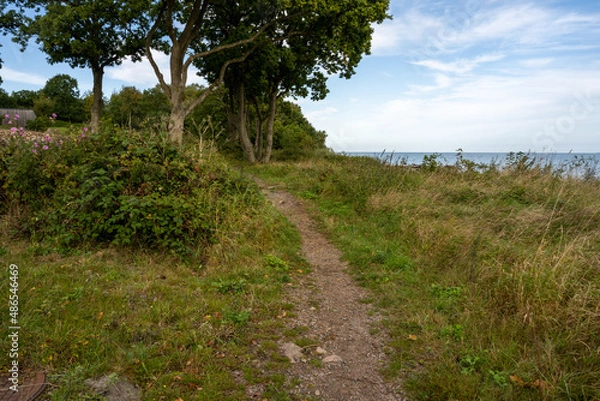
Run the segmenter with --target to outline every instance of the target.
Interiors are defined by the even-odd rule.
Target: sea
[[[587,178],[600,178],[600,153],[578,153],[570,152],[566,153],[552,152],[537,153],[531,152],[513,152],[507,153],[493,152],[393,152],[341,152],[349,156],[363,156],[372,157],[383,161],[391,165],[418,166],[429,163],[433,160],[441,166],[456,165],[461,160],[473,161],[476,169],[483,169],[492,165],[500,169],[508,167],[519,161],[525,162],[529,165],[550,166],[555,172]]]

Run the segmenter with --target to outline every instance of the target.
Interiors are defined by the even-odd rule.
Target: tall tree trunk
[[[269,114],[267,122],[267,133],[265,151],[264,156],[261,161],[264,163],[269,163],[271,155],[273,143],[274,129],[274,125],[276,114],[278,95],[277,90],[273,90],[270,95]]]
[[[256,134],[254,148],[255,146],[256,158],[258,160],[262,160],[263,154],[263,126],[264,120],[260,109],[260,105],[258,100],[254,97],[253,102],[255,107],[256,113]]]
[[[240,139],[243,151],[247,161],[252,164],[256,163],[256,157],[254,152],[253,145],[249,138],[247,128],[245,89],[244,84],[240,83],[236,89],[236,95],[238,103],[238,127]]]
[[[171,142],[181,145],[183,140],[185,118],[187,114],[184,104],[185,94],[184,95],[187,78],[187,72],[184,67],[183,62],[185,55],[179,43],[175,42],[172,47],[170,58],[170,72],[171,78],[170,89],[170,93],[171,112],[169,117],[168,130],[169,138]]]
[[[186,116],[186,112],[183,106],[183,101],[176,101],[173,102],[169,118],[168,126],[168,130],[169,140],[174,143],[181,145],[183,141],[184,125]]]
[[[103,92],[102,90],[103,72],[104,74],[103,67],[92,67],[93,77],[93,101],[91,109],[91,132],[96,133],[99,131],[103,105]]]

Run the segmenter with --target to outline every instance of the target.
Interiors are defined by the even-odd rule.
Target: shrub
[[[246,189],[247,183],[232,178],[225,171],[215,172],[181,152],[159,135],[144,137],[129,134],[122,131],[107,131],[97,135],[88,136],[86,130],[67,137],[45,138],[41,141],[28,141],[18,137],[13,138],[0,149],[0,161],[3,165],[0,182],[4,192],[4,202],[17,202],[28,211],[18,222],[18,231],[63,249],[84,244],[102,243],[171,250],[180,255],[198,254],[204,244],[209,243],[217,223],[215,210],[230,194]]]

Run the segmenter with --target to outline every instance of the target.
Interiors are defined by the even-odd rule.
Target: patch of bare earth
[[[270,200],[298,229],[302,238],[302,251],[313,270],[307,278],[289,287],[288,293],[289,301],[295,305],[295,316],[286,320],[290,329],[301,328],[303,336],[317,341],[317,345],[302,348],[292,343],[280,343],[281,352],[293,361],[286,373],[300,383],[291,391],[302,399],[306,398],[333,401],[394,401],[405,400],[400,383],[385,381],[379,372],[386,359],[385,348],[385,336],[381,330],[372,330],[381,327],[380,319],[370,306],[361,301],[368,297],[366,290],[357,286],[347,272],[348,265],[340,260],[342,254],[317,230],[316,223],[310,218],[301,201],[284,191],[259,183]]]

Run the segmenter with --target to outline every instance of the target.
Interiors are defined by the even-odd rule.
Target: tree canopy
[[[40,49],[47,54],[49,63],[67,62],[72,68],[91,68],[93,75],[94,83],[91,127],[94,132],[98,129],[102,110],[102,84],[104,69],[109,66],[119,65],[127,57],[138,62],[143,54],[147,12],[150,5],[150,0],[108,0],[46,1],[29,0],[24,2],[24,6],[37,11],[33,17],[28,18],[27,23],[22,25],[19,37],[23,46],[30,37],[35,37]]]
[[[344,2],[325,1],[292,3],[286,14],[292,17],[282,19],[264,31],[256,49],[242,61],[230,67],[223,78],[229,94],[228,110],[231,134],[239,140],[249,162],[261,161],[268,162],[273,142],[273,122],[278,99],[287,96],[310,96],[315,100],[323,99],[328,91],[326,83],[328,76],[337,74],[350,79],[363,55],[369,53],[373,31],[372,24],[382,22],[387,16],[388,1],[348,0]],[[209,46],[216,46],[243,36],[252,24],[259,25],[265,22],[258,20],[253,22],[243,10],[230,2],[227,6],[221,7],[212,19],[210,27],[206,35]],[[218,71],[223,62],[240,54],[244,50],[237,48],[195,60],[196,64],[210,80],[218,80]],[[251,136],[252,127],[247,126],[249,106],[254,108],[254,132]]]
[[[53,1],[29,0],[14,1],[0,0],[0,30],[14,32],[19,25],[18,38],[23,45],[33,36],[47,56],[50,63],[66,62],[73,67],[91,68],[94,76],[92,115],[92,130],[98,130],[102,108],[102,80],[105,67],[117,65],[127,58],[138,60],[146,56],[151,64],[170,109],[168,124],[169,137],[174,142],[181,143],[186,120],[199,104],[225,83],[227,119],[231,136],[239,141],[249,162],[268,161],[273,147],[276,109],[284,97],[310,97],[315,100],[322,99],[327,95],[327,78],[333,75],[350,78],[364,55],[369,53],[374,24],[388,18],[389,0],[248,0],[237,2],[222,0],[74,0]],[[133,90],[114,99],[112,114],[122,125],[125,120],[131,128],[138,123],[133,99],[140,96]],[[207,80],[207,86],[199,90],[188,90],[188,75],[193,64]],[[14,14],[4,11],[8,3],[30,10],[24,24],[17,24]],[[169,57],[168,70],[158,64],[155,56],[158,51]],[[117,114],[116,104],[122,100],[122,104]]]

